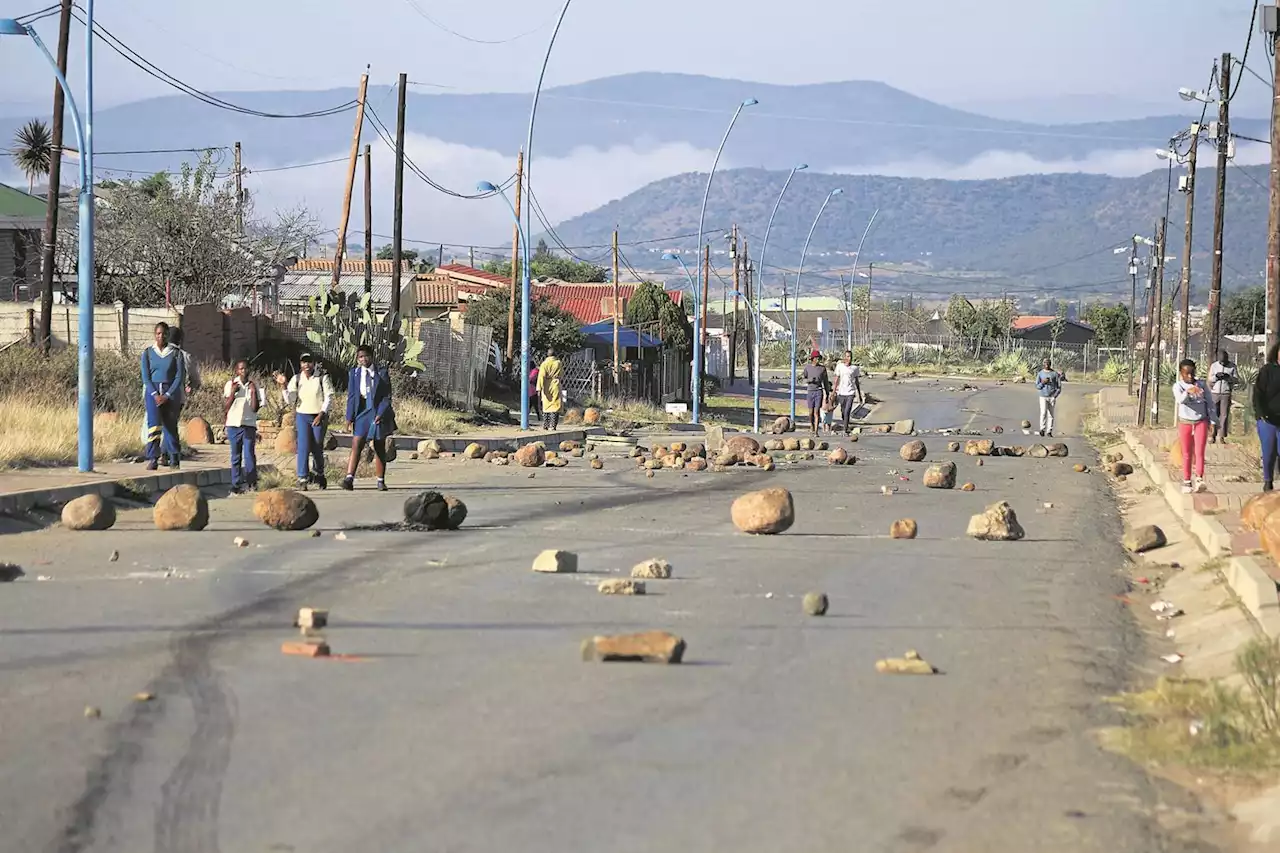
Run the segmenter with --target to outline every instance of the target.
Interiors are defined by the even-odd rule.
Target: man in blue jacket
[[[142,352],[140,362],[146,418],[146,454],[148,470],[156,470],[162,455],[175,470],[180,467],[181,452],[178,434],[178,424],[182,395],[186,380],[183,353],[169,341],[170,328],[167,323],[159,322],[154,329],[155,344]]]
[[[353,438],[347,473],[340,487],[349,491],[354,488],[355,472],[367,441],[372,447],[375,455],[376,489],[386,492],[385,475],[387,456],[387,439],[395,430],[390,374],[386,369],[377,365],[372,348],[362,344],[357,350],[357,366],[351,369],[348,381],[346,419]]]

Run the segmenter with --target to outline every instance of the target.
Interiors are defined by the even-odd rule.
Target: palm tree
[[[34,184],[37,178],[46,176],[50,173],[53,151],[50,129],[46,123],[38,119],[32,119],[20,128],[14,135],[14,146],[11,151],[15,163],[29,178],[29,192],[34,192]]]

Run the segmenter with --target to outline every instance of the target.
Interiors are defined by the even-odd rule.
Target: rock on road
[[[753,853],[849,851],[1138,852],[1200,849],[1161,833],[1156,807],[1188,808],[1186,796],[1095,746],[1094,728],[1114,721],[1103,699],[1121,689],[1142,648],[1137,630],[1113,596],[1123,590],[1118,518],[1103,479],[1070,472],[1088,448],[1072,436],[1071,459],[971,458],[945,453],[946,437],[925,435],[930,460],[953,458],[976,492],[925,490],[919,465],[898,459],[899,436],[863,436],[857,466],[783,465],[773,474],[739,468],[723,474],[661,471],[650,481],[627,460],[536,472],[461,460],[392,465],[389,492],[319,493],[321,537],[271,531],[252,521],[249,498],[213,501],[210,528],[200,533],[156,533],[146,512],[124,511],[115,530],[97,534],[54,530],[5,536],[5,559],[25,565],[28,579],[0,588],[0,817],[0,851],[192,852],[405,850],[636,853],[661,849]],[[898,385],[876,419],[914,416],[920,428],[1005,425],[1004,443],[1025,443],[1016,423],[1036,406],[1027,386],[992,387],[962,395],[925,383]],[[578,645],[590,635],[668,629],[689,643],[681,666],[582,663]],[[371,529],[398,516],[412,479],[464,498],[471,512],[462,531],[423,533]],[[754,538],[734,532],[727,509],[735,495],[768,485],[792,490],[798,519],[786,534]],[[339,660],[309,660],[279,653],[299,606],[329,608],[327,638]],[[1028,535],[1021,543],[985,543],[963,537],[968,517],[1001,498],[1012,502]],[[671,560],[673,579],[649,581],[647,596],[599,596],[595,585],[652,556]],[[877,675],[874,661],[915,648],[944,674],[919,678]],[[551,547],[578,553],[578,574],[531,573],[532,557]],[[800,601],[812,589],[827,592],[831,608],[821,620],[805,616]],[[1058,412],[1071,435],[1085,398],[1070,386]],[[917,518],[919,539],[889,540],[892,520]]]

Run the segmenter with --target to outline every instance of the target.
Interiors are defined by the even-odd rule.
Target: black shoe
[[[1047,437],[1053,437],[1053,431],[1051,430],[1050,429],[1047,433]]]
[[[315,475],[314,480],[317,486],[321,490],[327,490],[327,480],[325,476],[321,475]]]
[[[378,479],[376,483],[376,490],[384,492],[389,490],[384,480]]]
[[[1262,485],[1262,492],[1268,492],[1273,491],[1273,486],[1272,482],[1268,481],[1264,481]]]
[[[341,487],[343,490],[350,491],[354,490],[354,477],[348,476],[341,481]]]
[[[158,460],[152,459],[147,461],[146,466],[146,470],[153,471],[158,470]]]
[[[181,466],[180,458],[176,457],[170,462],[170,468],[175,471],[180,470]]]

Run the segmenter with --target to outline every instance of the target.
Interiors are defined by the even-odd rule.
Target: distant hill
[[[782,204],[770,236],[768,265],[795,268],[804,239],[827,192],[840,185],[846,191],[829,205],[811,244],[807,269],[837,268],[847,274],[852,259],[842,255],[822,257],[823,252],[853,252],[873,209],[881,212],[864,249],[863,264],[910,264],[923,273],[972,272],[989,281],[967,283],[928,275],[886,276],[881,280],[920,294],[995,293],[1010,287],[1128,293],[1126,259],[1110,252],[1136,233],[1149,235],[1166,205],[1167,170],[1132,178],[1076,174],[1034,175],[987,181],[951,181],[798,173]],[[695,232],[706,176],[688,174],[658,181],[622,199],[555,226],[559,239],[568,245],[608,245],[615,223],[622,223],[622,242],[653,241],[627,250],[632,265],[661,266],[660,251],[681,248],[689,259],[697,252],[695,239],[662,239]],[[1226,209],[1224,282],[1229,286],[1260,283],[1265,264],[1268,169],[1260,166],[1229,170]],[[754,258],[785,173],[755,169],[728,170],[716,175],[708,207],[707,227],[726,228],[735,221],[749,237]],[[1192,294],[1204,295],[1209,283],[1214,169],[1199,170]],[[1183,253],[1183,214],[1186,200],[1174,188],[1170,212],[1168,253],[1180,258],[1167,268],[1166,283],[1176,283]]]
[[[802,159],[818,170],[919,160],[942,165],[964,164],[991,150],[1021,153],[1045,162],[1084,158],[1093,153],[1156,147],[1189,121],[1190,113],[1132,120],[1048,125],[998,119],[937,104],[879,82],[855,81],[786,86],[678,74],[636,73],[547,89],[540,107],[535,151],[542,156],[562,156],[582,147],[635,146],[645,148],[680,142],[706,149],[718,144],[729,114],[743,98],[756,97],[761,104],[746,111],[731,144],[731,162],[780,169]],[[351,113],[316,119],[267,120],[213,108],[184,95],[173,95],[99,109],[95,115],[94,140],[101,151],[220,146],[242,141],[247,167],[309,162],[345,150],[351,127]],[[530,97],[525,94],[429,94],[410,90],[406,121],[409,131],[513,156],[524,143]],[[354,98],[351,88],[326,91],[273,91],[220,93],[228,101],[265,111],[295,113],[324,108]],[[174,155],[102,159],[102,166],[143,170],[175,165]],[[369,103],[389,126],[394,123],[395,97],[386,87],[370,88]],[[0,140],[7,141],[28,115],[0,104]],[[1232,129],[1247,135],[1267,137],[1267,122],[1237,117]]]

